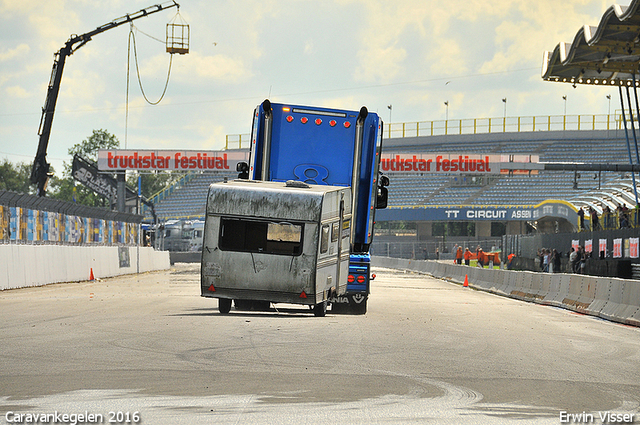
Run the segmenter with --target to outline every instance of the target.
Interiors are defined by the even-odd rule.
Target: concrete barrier
[[[599,279],[597,282],[594,299],[589,308],[590,312],[595,316],[602,317],[602,312],[606,305],[609,303],[611,291],[611,279]]]
[[[640,308],[639,304],[640,296],[640,282],[634,281],[625,281],[624,289],[623,290],[621,304],[615,316],[622,318],[624,323],[636,326],[640,326]]]
[[[95,278],[103,278],[135,273],[170,269],[169,252],[156,251],[148,247],[125,247],[124,250],[128,252],[129,265],[120,262],[119,250],[118,246],[77,246],[0,244],[0,290],[43,285],[54,283],[89,280],[92,269]]]
[[[469,287],[526,301],[559,307],[621,323],[640,326],[640,281],[623,279],[559,273],[553,274],[522,271],[512,271],[475,268],[425,260],[409,260],[374,257],[372,261],[373,266],[425,272],[435,277],[446,279],[459,284],[463,284],[465,275],[468,275]]]

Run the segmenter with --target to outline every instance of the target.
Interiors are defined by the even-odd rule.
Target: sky
[[[129,23],[102,33],[67,58],[50,139],[47,158],[60,176],[63,161],[71,162],[67,149],[89,137],[96,128],[116,135],[122,148],[219,150],[225,147],[226,135],[250,134],[253,108],[267,97],[273,102],[358,110],[364,105],[388,123],[444,120],[503,117],[505,110],[508,117],[562,115],[590,114],[605,114],[610,110],[606,95],[617,96],[615,88],[569,85],[541,80],[543,52],[552,51],[559,42],[571,42],[583,24],[596,25],[611,3],[600,0],[322,0],[181,0],[178,14],[175,7],[133,21],[141,80],[148,100],[158,101],[165,84],[171,59],[171,70],[166,95],[156,107],[145,102],[138,85],[133,50],[129,50]],[[149,0],[0,0],[0,160],[32,163],[38,147],[38,129],[55,54],[73,34],[83,34],[124,15],[131,14],[154,4]],[[163,45],[167,23],[184,22],[190,27],[190,53],[170,56]],[[127,98],[127,69],[129,65],[129,92]]]

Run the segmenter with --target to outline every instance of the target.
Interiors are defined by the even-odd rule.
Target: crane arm
[[[45,196],[48,179],[52,175],[49,164],[46,159],[48,144],[56,105],[66,58],[90,41],[93,36],[137,19],[174,7],[179,8],[179,4],[174,0],[169,2],[148,7],[132,14],[125,15],[82,35],[72,35],[61,49],[54,55],[54,62],[41,119],[38,133],[39,137],[39,143],[37,153],[32,168],[30,179],[32,184],[37,184],[38,196]]]

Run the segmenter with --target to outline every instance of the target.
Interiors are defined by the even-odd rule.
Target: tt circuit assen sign
[[[533,221],[548,217],[562,218],[577,225],[577,213],[574,207],[564,201],[556,200],[547,200],[537,205],[517,207],[480,207],[469,206],[465,207],[411,207],[407,208],[397,207],[391,207],[376,212],[376,220],[381,221],[397,220],[418,221]]]
[[[124,171],[128,170],[149,171],[161,171],[165,170],[178,171],[235,171],[237,162],[248,162],[248,151],[214,151],[174,150],[170,151],[164,150],[100,150],[98,154],[98,167],[100,171]]]

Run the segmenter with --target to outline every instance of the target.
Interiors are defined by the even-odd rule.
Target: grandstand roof
[[[607,85],[619,85],[640,84],[634,76],[638,71],[640,60],[640,0],[632,0],[629,6],[613,5],[605,11],[597,27],[585,25],[576,34],[572,43],[560,42],[552,52],[545,51],[542,72],[542,78],[547,81],[555,81],[576,84]]]

